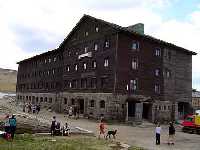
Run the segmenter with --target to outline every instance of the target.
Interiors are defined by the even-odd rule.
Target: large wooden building
[[[144,34],[144,24],[138,24],[127,27],[123,27],[86,15],[84,15],[73,29],[60,45],[57,49],[30,58],[19,62],[17,81],[17,96],[19,101],[26,102],[39,103],[45,107],[50,107],[55,110],[61,112],[68,106],[78,106],[82,115],[97,118],[101,116],[112,119],[136,120],[147,119],[152,121],[159,120],[167,120],[180,117],[190,110],[192,95],[192,55],[196,55],[196,53]]]

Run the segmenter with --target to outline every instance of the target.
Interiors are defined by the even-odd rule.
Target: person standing
[[[16,123],[17,123],[14,113],[10,119],[9,118],[10,130],[11,134],[11,138],[14,139],[14,135],[16,130]]]
[[[4,123],[4,129],[6,133],[10,133],[10,128],[9,119],[9,115],[6,115]]]
[[[160,140],[161,130],[160,123],[158,123],[155,130],[156,136],[156,145],[160,145]]]
[[[52,119],[51,127],[50,131],[52,136],[56,135],[55,134],[56,122],[56,116],[53,116],[53,121]]]
[[[169,126],[169,131],[168,144],[169,146],[170,144],[174,145],[175,132],[175,128],[172,121],[171,123],[170,121]]]
[[[100,122],[99,127],[99,134],[98,138],[100,139],[101,135],[103,134],[104,139],[105,137],[105,124],[103,118]]]

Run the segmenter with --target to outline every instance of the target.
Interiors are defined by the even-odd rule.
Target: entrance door
[[[128,102],[128,116],[131,117],[135,117],[135,103],[133,102]]]
[[[145,119],[150,119],[149,116],[150,118],[150,114],[151,110],[150,112],[151,108],[151,104],[147,103],[143,103],[143,112],[142,117]]]
[[[80,114],[84,114],[84,99],[78,99],[79,106],[79,110]]]

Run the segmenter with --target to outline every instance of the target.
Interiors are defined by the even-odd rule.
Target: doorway
[[[84,114],[84,99],[78,99],[78,105],[80,114]]]

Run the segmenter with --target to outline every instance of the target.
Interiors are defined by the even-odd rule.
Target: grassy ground
[[[1,138],[0,139],[0,150],[117,150],[119,149],[114,149],[109,146],[112,142],[108,140],[99,140],[93,137],[78,136],[68,137],[56,137],[52,138],[52,137],[35,136],[27,134],[23,135],[25,136],[19,135],[17,135],[13,141],[7,141]],[[134,147],[133,147],[129,149],[132,150],[142,150],[142,149]]]

